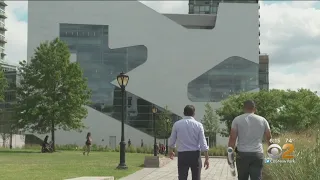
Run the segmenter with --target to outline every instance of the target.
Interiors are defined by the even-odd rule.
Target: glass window
[[[199,13],[200,9],[199,11],[199,6],[194,6],[194,13]]]
[[[217,7],[211,7],[211,12],[213,13],[217,13]]]
[[[207,101],[219,102],[226,98],[230,95],[235,94],[242,92],[253,90],[258,88],[258,64],[240,57],[230,57],[214,67],[210,70],[189,83],[188,86],[188,96],[191,101],[196,102],[209,102]]]
[[[205,6],[200,6],[200,11],[205,11]]]

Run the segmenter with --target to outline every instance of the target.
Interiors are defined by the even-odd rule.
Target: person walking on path
[[[87,155],[88,157],[91,150],[92,139],[91,134],[92,133],[88,132],[86,138],[85,146],[83,154],[84,156],[87,151]]]
[[[249,176],[251,180],[262,180],[262,170],[264,162],[264,154],[262,141],[264,136],[265,136],[267,142],[271,145],[271,133],[269,124],[267,120],[263,117],[255,114],[256,108],[254,101],[248,100],[243,103],[244,114],[238,116],[234,119],[232,123],[228,145],[230,147],[235,148],[236,141],[237,139],[236,156],[236,163],[238,174],[238,180],[248,180]]]
[[[169,154],[171,159],[173,159],[175,155],[174,150],[176,143],[178,147],[177,149],[178,153],[178,172],[179,180],[187,180],[189,168],[191,169],[192,175],[192,180],[201,180],[201,170],[202,166],[201,155],[201,151],[205,152],[205,160],[204,165],[205,169],[209,169],[209,161],[208,150],[209,148],[206,141],[204,134],[204,129],[202,124],[194,119],[195,112],[195,108],[191,105],[187,105],[184,109],[184,113],[185,117],[182,119],[174,123],[168,145],[170,150]]]

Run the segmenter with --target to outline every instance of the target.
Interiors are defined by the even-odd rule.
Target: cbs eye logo
[[[281,157],[283,159],[292,159],[295,157],[292,154],[294,150],[294,145],[292,144],[284,144],[282,148],[277,144],[273,144],[269,146],[267,150],[268,157],[272,158],[273,159],[279,159]],[[281,151],[285,150],[284,151],[284,152]]]

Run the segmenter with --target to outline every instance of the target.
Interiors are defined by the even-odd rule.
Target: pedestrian
[[[205,152],[205,159],[204,166],[207,170],[209,167],[208,145],[207,145],[204,133],[204,129],[202,124],[194,119],[195,112],[195,108],[191,105],[187,105],[184,109],[184,118],[174,123],[168,145],[170,150],[170,158],[173,159],[175,155],[174,150],[176,143],[178,147],[177,149],[178,153],[178,172],[179,180],[187,180],[189,168],[191,169],[192,175],[192,180],[200,180],[201,176],[202,161],[201,158],[201,151]]]
[[[132,146],[131,145],[131,140],[129,138],[128,143],[128,147]]]
[[[83,154],[84,156],[87,151],[87,155],[88,157],[91,150],[92,139],[91,134],[92,133],[88,132],[86,137],[85,146]]]
[[[141,147],[143,147],[144,146],[143,139],[141,139]]]
[[[254,101],[248,100],[243,103],[244,114],[238,116],[234,119],[232,123],[228,145],[228,147],[232,147],[234,150],[236,141],[237,139],[236,156],[236,163],[238,174],[238,180],[248,180],[249,176],[251,180],[262,180],[262,170],[264,162],[264,154],[262,142],[264,135],[270,146],[271,134],[270,127],[268,121],[263,117],[255,114],[256,108]]]

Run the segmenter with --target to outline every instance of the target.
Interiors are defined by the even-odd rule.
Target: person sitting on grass
[[[41,152],[44,153],[50,151],[48,149],[49,145],[48,140],[49,136],[47,135],[44,139],[42,145],[41,144],[42,147]]]
[[[92,139],[91,134],[92,133],[88,132],[86,138],[85,146],[83,154],[84,156],[87,151],[87,155],[88,157],[91,149]]]

